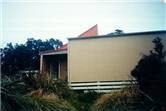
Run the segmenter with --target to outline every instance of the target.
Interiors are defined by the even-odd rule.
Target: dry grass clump
[[[98,99],[96,101],[91,108],[91,111],[128,111],[129,103],[132,103],[138,95],[134,90],[129,90],[131,89],[127,88],[121,91],[111,92],[104,94]]]

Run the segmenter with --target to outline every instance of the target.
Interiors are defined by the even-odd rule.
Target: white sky
[[[0,26],[1,31],[1,35],[0,48],[10,42],[15,43],[25,43],[26,39],[31,37],[44,40],[44,39],[55,38],[62,40],[63,42],[67,42],[66,38],[71,37],[76,37],[89,28],[98,23],[99,33],[100,35],[109,33],[117,29],[121,29],[125,32],[153,31],[154,30],[166,30],[166,4],[164,4],[164,0],[4,0],[0,2],[1,22]]]

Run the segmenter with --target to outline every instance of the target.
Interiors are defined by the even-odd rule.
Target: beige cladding
[[[124,80],[128,80],[130,75],[130,72],[135,66],[142,56],[144,54],[148,54],[151,49],[153,48],[153,44],[152,41],[155,37],[159,37],[162,38],[163,44],[166,44],[166,34],[151,34],[146,35],[142,34],[143,35],[131,35],[119,37],[105,37],[97,38],[85,39],[69,40],[68,59],[68,78],[69,82],[77,82],[98,81],[111,81]]]

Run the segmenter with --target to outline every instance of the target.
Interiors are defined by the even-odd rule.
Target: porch
[[[41,61],[40,59],[40,73],[44,74],[48,74],[49,76],[55,80],[57,79],[66,80],[67,80],[67,51],[61,51],[61,52],[45,53],[41,54],[40,57]]]

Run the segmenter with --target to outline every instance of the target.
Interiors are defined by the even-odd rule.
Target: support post
[[[43,55],[41,53],[40,58],[40,73],[43,73]]]

